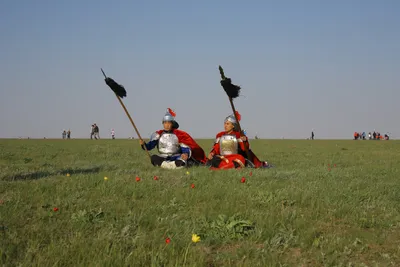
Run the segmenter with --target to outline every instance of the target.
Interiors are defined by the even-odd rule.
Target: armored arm
[[[219,146],[220,137],[217,136],[212,149],[210,153],[213,153],[215,155],[219,155],[220,153],[220,144]]]
[[[247,136],[246,136],[244,131],[242,131],[241,134],[237,133],[236,135],[236,139],[237,138],[240,150],[242,150],[242,152],[244,152],[249,149],[249,142]]]
[[[247,147],[245,148],[250,149],[250,146],[249,141],[247,137],[247,136],[244,135],[240,138],[242,138],[244,147]],[[247,149],[243,149],[244,151]]]
[[[142,149],[145,150],[145,146],[146,146],[146,149],[150,151],[151,150],[155,148],[157,146],[158,140],[152,140],[154,141],[149,141],[149,142],[144,144],[144,145],[141,145]]]
[[[182,144],[180,144],[181,152],[181,154],[187,154],[188,156],[188,158],[190,158],[192,154],[192,152],[189,146]]]
[[[156,131],[155,134],[154,132],[150,138],[150,141],[147,143],[145,143],[141,146],[143,150],[145,150],[145,146],[144,148],[145,145],[147,150],[151,150],[155,148],[157,146],[160,136]]]

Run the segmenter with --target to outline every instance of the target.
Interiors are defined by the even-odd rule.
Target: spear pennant
[[[105,78],[106,83],[111,89],[115,94],[120,103],[129,119],[137,134],[140,140],[143,141],[139,132],[137,128],[130,115],[121,99],[122,98],[127,96],[127,94],[125,88],[121,85],[116,82],[111,78],[106,76],[102,68],[101,70]],[[144,147],[145,149],[150,160],[151,160],[151,157],[149,152],[146,147],[145,145]]]
[[[243,132],[242,132],[239,120],[240,120],[240,115],[236,110],[233,101],[233,99],[238,97],[241,89],[241,87],[237,85],[232,84],[232,83],[231,79],[225,76],[223,68],[219,65],[219,69],[221,77],[221,85],[226,93],[229,99],[232,109],[234,115],[237,123],[239,132],[240,132],[241,136],[243,136]],[[249,159],[251,158],[247,146],[243,146],[245,147],[245,151]]]

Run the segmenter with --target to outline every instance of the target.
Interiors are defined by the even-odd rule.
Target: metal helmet
[[[167,110],[164,116],[162,121],[163,123],[166,122],[172,122],[173,124],[173,128],[178,129],[179,127],[179,125],[175,120],[176,113],[172,110],[169,108],[167,108]]]
[[[237,121],[234,115],[229,115],[229,116],[225,118],[224,123],[228,121],[235,125],[237,124]]]
[[[237,131],[238,129],[238,123],[236,119],[237,117],[240,122],[241,118],[241,115],[236,111],[236,117],[235,117],[235,114],[232,114],[225,118],[224,123],[228,121],[232,123],[234,126],[234,130]]]
[[[162,122],[171,122],[175,121],[174,117],[170,114],[167,112],[164,116]]]

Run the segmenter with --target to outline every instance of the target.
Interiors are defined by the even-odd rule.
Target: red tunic
[[[220,169],[236,168],[233,162],[237,162],[243,168],[246,164],[246,159],[253,163],[255,168],[263,167],[265,163],[259,160],[255,154],[251,150],[246,136],[246,141],[242,141],[240,138],[240,132],[233,131],[229,134],[235,136],[238,142],[239,148],[238,154],[229,155],[223,156],[222,160],[218,167]],[[211,152],[215,154],[216,156],[220,156],[220,147],[219,142],[216,141]],[[216,140],[227,133],[225,132],[221,132],[216,135]],[[248,153],[245,152],[245,146],[248,150]]]
[[[197,161],[204,164],[206,162],[206,158],[205,154],[203,150],[195,141],[189,134],[181,130],[175,129],[173,129],[172,133],[174,133],[177,137],[179,141],[179,143],[181,143],[189,147],[190,148],[192,153],[191,157]],[[161,135],[162,134],[164,130],[160,130],[156,132]]]

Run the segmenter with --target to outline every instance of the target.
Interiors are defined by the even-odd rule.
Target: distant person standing
[[[314,140],[314,132],[312,131],[311,135],[311,139]]]
[[[115,139],[115,132],[113,128],[111,131],[111,135],[112,139]]]
[[[99,139],[100,139],[99,132],[99,128],[96,123],[95,125],[94,123],[94,136],[96,140]]]
[[[67,139],[70,139],[71,133],[70,128],[67,132]]]
[[[94,125],[91,125],[90,139],[93,139],[94,133]]]
[[[66,137],[66,132],[67,131],[63,130],[62,135],[62,139],[65,139]]]

